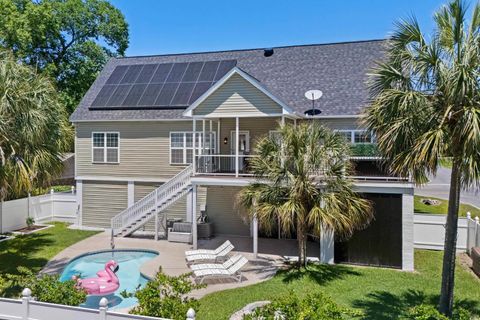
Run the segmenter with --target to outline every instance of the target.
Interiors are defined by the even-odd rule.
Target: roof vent
[[[274,53],[274,49],[272,48],[266,48],[268,49],[264,49],[264,55],[265,57],[269,57],[273,55]]]

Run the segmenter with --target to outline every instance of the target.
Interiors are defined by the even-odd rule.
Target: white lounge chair
[[[185,254],[187,256],[193,255],[208,254],[217,254],[224,250],[227,247],[231,246],[233,250],[233,246],[229,240],[226,240],[222,245],[215,249],[202,249],[186,251]]]
[[[200,285],[205,279],[216,278],[232,278],[240,282],[242,281],[242,275],[240,271],[248,262],[248,261],[245,257],[241,256],[241,257],[238,261],[228,268],[216,268],[208,269],[194,270],[193,272],[196,278],[200,280]]]
[[[208,261],[212,260],[216,262],[216,261],[224,259],[233,249],[233,245],[229,244],[231,245],[229,245],[225,247],[220,251],[215,250],[215,253],[205,253],[189,255],[186,255],[186,260],[188,264],[196,263],[204,261]]]
[[[233,265],[241,259],[243,257],[242,256],[238,254],[231,257],[226,261],[223,263],[213,263],[201,264],[191,265],[190,268],[193,272],[194,271],[205,269],[227,269]]]

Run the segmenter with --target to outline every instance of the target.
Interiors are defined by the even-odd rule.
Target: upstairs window
[[[193,132],[170,132],[170,164],[191,164],[193,161]],[[215,144],[215,132],[207,132],[205,139],[205,148],[202,147],[203,141],[203,132],[196,132],[195,137],[195,144],[197,151],[197,155],[202,153],[203,148],[205,150],[205,154],[214,154],[216,149]]]
[[[92,135],[92,163],[119,163],[119,132],[93,132]]]
[[[335,130],[337,134],[338,134],[344,137],[348,143],[358,144],[365,143],[373,143],[374,141],[372,134],[369,131],[365,130]]]

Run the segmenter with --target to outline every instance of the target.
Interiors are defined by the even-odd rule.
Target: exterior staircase
[[[192,165],[190,165],[172,178],[144,197],[112,218],[111,220],[112,236],[123,237],[128,236],[154,218],[156,214],[160,214],[171,205],[186,194],[192,189],[191,178],[193,171]]]

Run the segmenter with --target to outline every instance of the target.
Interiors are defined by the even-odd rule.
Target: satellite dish
[[[313,101],[320,99],[322,97],[323,93],[321,90],[307,90],[309,91],[305,92],[305,97],[310,100]]]

